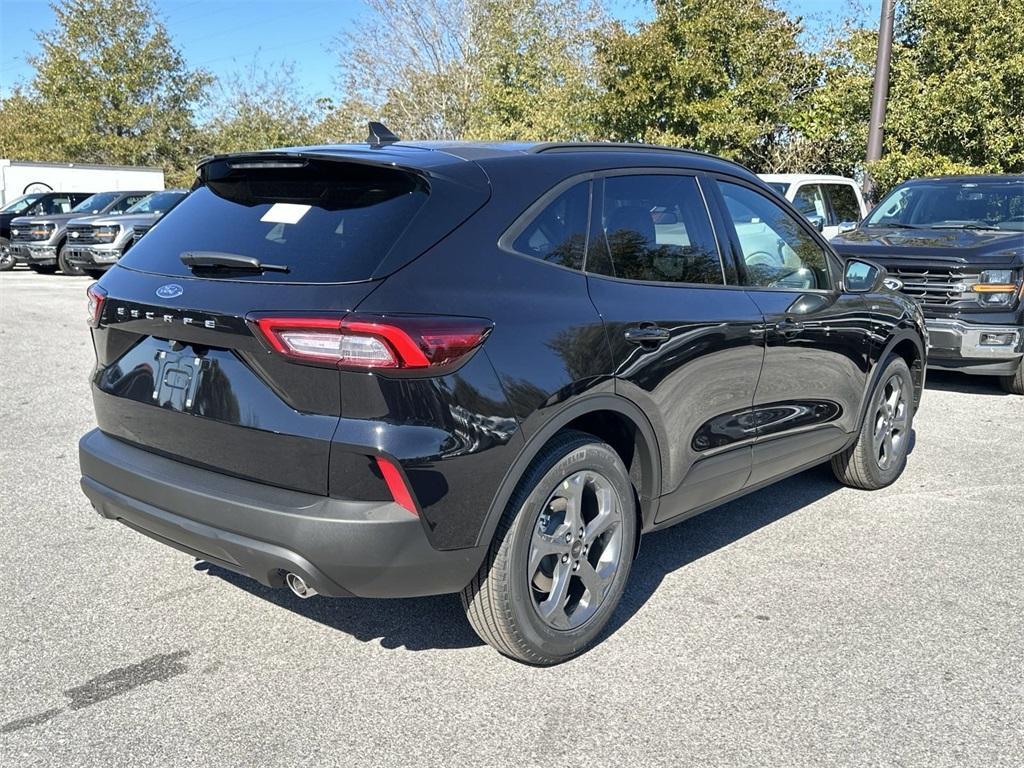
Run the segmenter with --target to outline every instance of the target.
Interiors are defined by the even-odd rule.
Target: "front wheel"
[[[95,280],[98,280],[102,277],[106,270],[87,268],[83,270],[85,274]]]
[[[635,498],[627,470],[613,449],[590,434],[567,430],[559,435],[535,458],[510,499],[484,564],[460,597],[470,623],[480,637],[504,655],[531,664],[547,666],[569,660],[588,649],[597,639],[620,601],[629,573],[638,533]]]
[[[65,275],[70,276],[80,276],[84,274],[83,268],[69,261],[67,257],[67,248],[61,247],[58,253],[58,261],[61,272]]]
[[[914,388],[912,376],[906,362],[898,356],[891,356],[887,361],[873,393],[857,441],[832,459],[832,468],[837,479],[846,485],[867,490],[876,490],[891,484],[901,475],[905,467],[911,439],[914,410]]]
[[[9,241],[0,237],[0,271],[7,271],[13,269],[16,263],[13,254],[10,249]]]
[[[1024,358],[1018,364],[1017,371],[1013,374],[1008,376],[1000,377],[1000,382],[1003,389],[1009,393],[1019,395],[1024,395]]]
[[[39,274],[44,274],[48,275],[56,273],[58,267],[55,265],[47,265],[29,264],[29,268],[33,271]]]

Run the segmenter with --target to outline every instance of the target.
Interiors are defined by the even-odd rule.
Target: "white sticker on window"
[[[281,224],[294,224],[300,221],[303,216],[311,209],[310,205],[283,203],[274,203],[261,218],[261,221],[270,223]]]

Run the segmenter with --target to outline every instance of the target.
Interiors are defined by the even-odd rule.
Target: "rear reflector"
[[[87,310],[88,315],[87,320],[90,327],[98,327],[101,319],[103,304],[108,293],[102,288],[95,284],[87,287],[87,299],[88,303]]]
[[[410,492],[396,466],[390,460],[377,456],[376,461],[391,494],[395,502],[413,514],[418,515],[417,511]]]
[[[421,316],[369,316],[351,315],[342,319],[295,317],[257,316],[252,319],[261,334],[276,352],[297,361],[334,364],[340,367],[402,369],[421,369],[443,365],[454,361],[471,351],[483,341],[491,329],[490,322],[476,319]]]

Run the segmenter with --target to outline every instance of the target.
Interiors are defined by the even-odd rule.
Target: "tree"
[[[889,105],[886,117],[882,159],[869,170],[881,193],[911,176],[972,171],[1024,173],[1024,0],[907,0],[897,22]]]
[[[7,154],[25,159],[163,166],[173,182],[180,182],[189,174],[191,149],[195,143],[194,113],[211,78],[204,72],[189,69],[168,36],[149,0],[69,0],[51,3],[56,17],[56,29],[38,35],[43,51],[33,62],[37,72],[27,87],[2,103],[2,124],[13,128]]]
[[[597,85],[592,75],[593,45],[598,27],[604,22],[604,14],[596,3],[577,0],[481,0],[474,5],[471,37],[475,57],[474,76],[477,82],[470,112],[469,136],[480,139],[565,140],[590,138],[595,130],[593,104],[597,94]]]
[[[260,150],[272,147],[293,146],[316,143],[321,140],[320,122],[323,116],[318,105],[305,100],[301,91],[295,89],[294,64],[286,63],[262,69],[254,62],[244,75],[236,74],[218,82],[217,111],[202,129],[204,150],[213,153]]]
[[[370,13],[338,41],[341,91],[346,95],[328,121],[335,133],[362,140],[367,119],[381,120],[403,137],[420,139],[585,138],[590,130],[589,114],[595,85],[588,73],[592,33],[603,16],[595,3],[585,0],[365,0]]]
[[[801,26],[767,0],[655,0],[655,19],[631,32],[620,23],[612,24],[597,43],[598,78],[603,91],[600,103],[600,126],[611,140],[642,141],[690,147],[731,158],[760,170],[772,165],[777,146],[791,139],[788,127],[792,114],[814,89],[819,68],[817,60],[802,49],[799,40]]]

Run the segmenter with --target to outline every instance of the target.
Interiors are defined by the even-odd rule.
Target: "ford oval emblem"
[[[903,288],[904,284],[901,280],[892,277],[888,277],[883,280],[883,285],[887,288],[894,291],[898,291]]]
[[[182,286],[175,284],[166,284],[156,290],[156,294],[159,298],[166,299],[172,299],[180,296],[183,292]]]

